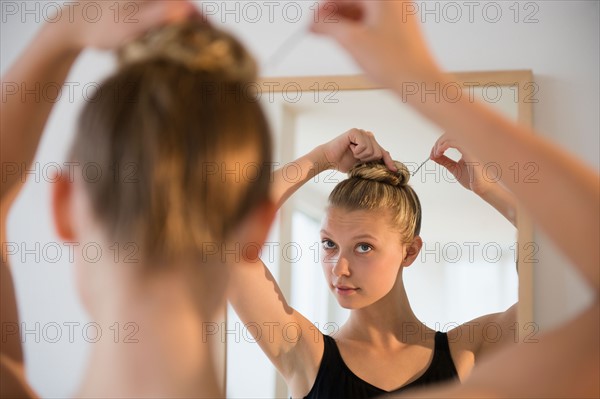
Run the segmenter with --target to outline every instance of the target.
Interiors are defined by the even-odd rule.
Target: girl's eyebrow
[[[353,240],[366,239],[364,238],[370,239],[376,241],[378,241],[378,239],[374,236],[370,234],[359,234],[361,235],[353,236],[352,238]],[[322,229],[321,228],[320,233],[327,236],[331,236],[331,234],[324,229]]]
[[[353,239],[360,239],[367,238],[376,241],[378,241],[376,237],[372,235],[368,234],[363,234],[355,236],[354,235]]]

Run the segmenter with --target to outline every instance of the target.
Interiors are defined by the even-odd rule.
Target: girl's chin
[[[349,298],[344,297],[340,298],[336,298],[338,303],[342,308],[352,310],[363,308],[365,306],[362,304],[360,304]]]

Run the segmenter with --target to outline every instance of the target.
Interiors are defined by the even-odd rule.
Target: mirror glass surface
[[[428,161],[410,180],[422,204],[423,216],[421,234],[424,244],[416,261],[404,271],[404,282],[411,305],[417,317],[432,329],[445,331],[479,316],[505,310],[518,300],[518,278],[516,270],[517,236],[515,227],[492,207],[476,195],[462,187],[450,173],[432,161]],[[328,90],[307,90],[300,94],[290,91],[261,96],[275,134],[279,163],[289,162],[353,127],[372,131],[377,139],[391,154],[394,159],[403,162],[413,172],[429,156],[432,146],[443,131],[425,119],[389,91],[381,89],[355,90],[339,90],[333,81]],[[348,316],[348,310],[341,308],[327,287],[319,261],[320,241],[319,231],[329,193],[346,175],[328,171],[309,181],[286,204],[272,231],[262,258],[279,282],[289,304],[310,320],[324,333],[334,334]],[[253,339],[248,326],[244,326],[230,309],[225,334],[228,346],[227,371],[227,397],[273,397],[286,392],[285,385]],[[463,95],[482,100],[515,121],[519,119],[519,104],[514,87],[493,84],[466,88]],[[484,165],[485,176],[492,180],[498,180],[498,168],[493,162]],[[457,151],[451,150],[446,154],[456,161],[461,157]],[[267,327],[262,327],[263,334],[268,333]]]

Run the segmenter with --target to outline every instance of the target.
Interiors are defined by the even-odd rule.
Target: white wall
[[[424,29],[438,60],[448,70],[532,69],[539,87],[534,112],[534,124],[538,130],[595,168],[599,167],[599,45],[599,3],[595,1],[487,2],[470,2],[418,2],[419,7],[435,11],[424,16]],[[11,259],[15,277],[21,316],[29,329],[37,321],[43,323],[86,322],[75,296],[69,266],[29,260],[23,263],[17,257]],[[270,21],[266,4],[259,5],[263,16],[255,22],[248,21],[256,17],[244,2],[204,2],[217,9],[212,21],[223,19],[226,26],[239,34],[264,64],[287,37],[305,27],[315,2],[270,2],[275,17]],[[86,342],[78,335],[73,344],[65,342],[51,344],[41,336],[40,344],[34,343],[35,332],[27,337],[26,354],[32,384],[44,396],[63,397],[71,392],[77,383],[85,358]],[[544,271],[535,276],[537,306],[535,310],[536,321],[545,327],[569,316],[585,302],[589,294],[544,238],[538,233],[541,249],[539,259]],[[278,65],[271,64],[264,72],[268,76],[298,75],[351,74],[360,72],[355,64],[329,41],[314,37],[304,37]],[[9,242],[27,242],[28,248],[37,243],[59,242],[52,234],[46,205],[47,187],[42,180],[41,184],[29,184],[9,220]],[[1,1],[0,68],[3,73],[40,27],[33,14],[23,15],[22,6],[33,7],[34,2]],[[60,161],[71,136],[77,104],[81,104],[81,93],[77,92],[75,105],[65,95],[53,114],[38,156],[41,161]],[[97,81],[110,69],[110,58],[88,51],[67,80],[82,83]],[[282,15],[283,8],[288,11],[288,21],[293,19],[297,4],[304,16],[296,23],[286,22]],[[18,13],[10,16],[6,11],[6,4],[17,5]],[[498,22],[492,23],[497,7],[503,12]],[[523,23],[524,17],[532,13],[537,22]],[[520,10],[518,22],[513,21],[515,3]],[[453,24],[457,8],[462,11],[462,18]],[[222,4],[234,12],[225,15]],[[472,22],[469,17],[469,7],[474,7]]]

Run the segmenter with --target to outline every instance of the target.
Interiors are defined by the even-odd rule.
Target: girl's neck
[[[114,293],[118,301],[105,301],[106,305],[96,304],[94,321],[102,333],[93,340],[89,364],[77,397],[221,397],[222,393],[218,383],[215,362],[216,354],[223,349],[219,334],[208,334],[224,320],[224,313],[204,311],[205,305],[197,303],[196,291],[190,290],[189,280],[178,274],[161,276],[151,283],[145,282],[142,287],[131,285],[131,289]],[[205,290],[206,301],[220,302],[214,299],[221,294],[215,292],[212,299]],[[125,283],[116,289],[124,290]],[[219,308],[225,310],[225,303]]]
[[[425,326],[415,315],[411,307],[403,285],[402,278],[398,276],[397,282],[389,293],[378,301],[364,308],[352,310],[349,318],[342,328],[343,335],[349,338],[362,341],[367,341],[373,344],[379,344],[383,346],[397,345],[398,343],[409,344],[423,341],[426,334],[433,334],[432,330]]]

